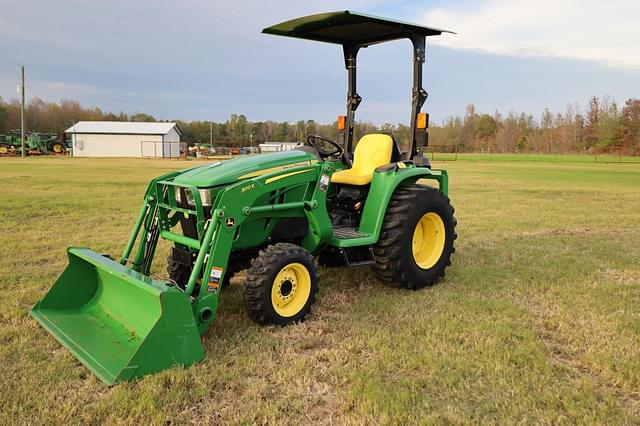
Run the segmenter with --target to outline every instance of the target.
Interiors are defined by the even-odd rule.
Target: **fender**
[[[338,247],[351,247],[375,244],[378,241],[388,204],[397,187],[402,184],[412,184],[422,179],[437,180],[440,191],[447,195],[448,189],[448,176],[445,170],[431,170],[427,168],[417,167],[412,164],[398,163],[391,166],[382,167],[374,172],[369,193],[367,197],[358,232],[364,236],[346,240],[331,239],[330,245]]]

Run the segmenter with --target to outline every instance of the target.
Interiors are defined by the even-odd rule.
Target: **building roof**
[[[161,135],[165,135],[175,128],[179,135],[183,135],[176,123],[168,122],[127,122],[105,121],[80,121],[65,131],[66,133],[105,134],[122,134]]]
[[[430,27],[420,26],[413,24],[364,14],[350,11],[339,11],[305,16],[277,24],[263,29],[263,33],[320,41],[339,44],[365,47],[372,44],[404,38],[409,38],[414,35],[431,36],[439,35],[445,32],[452,33],[451,31]]]
[[[298,142],[280,142],[271,141],[262,143],[258,144],[260,145],[272,145],[276,146],[287,145],[297,145],[300,143]]]

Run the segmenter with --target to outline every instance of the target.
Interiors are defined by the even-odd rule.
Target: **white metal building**
[[[158,122],[117,122],[95,121],[80,121],[65,131],[67,134],[71,135],[73,155],[79,157],[180,157],[180,139],[182,133],[176,123]]]

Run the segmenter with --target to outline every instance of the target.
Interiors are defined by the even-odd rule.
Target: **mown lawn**
[[[236,281],[225,293],[217,321],[204,337],[206,361],[187,369],[175,368],[135,382],[108,387],[97,380],[29,316],[30,307],[41,298],[66,266],[65,247],[75,245],[118,254],[123,248],[148,179],[167,170],[195,164],[173,161],[105,159],[97,160],[52,158],[0,159],[0,291],[0,424],[127,423],[133,424],[204,423],[336,424],[493,423],[640,423],[640,164],[593,164],[590,157],[550,157],[546,158],[471,156],[465,160],[439,164],[449,169],[459,235],[454,263],[443,283],[419,292],[395,290],[378,283],[368,269],[321,270],[321,292],[312,314],[305,323],[285,328],[256,326],[244,313],[241,283]]]

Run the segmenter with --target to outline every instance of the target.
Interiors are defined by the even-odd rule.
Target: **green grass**
[[[69,245],[88,246],[99,252],[119,253],[123,249],[147,181],[169,169],[192,166],[194,162],[148,160],[35,158],[31,159],[0,159],[0,223],[0,424],[123,423],[137,424],[186,423],[358,424],[493,423],[640,423],[640,165],[592,164],[592,157],[475,156],[437,165],[449,168],[451,193],[458,220],[457,253],[443,283],[417,293],[392,289],[377,282],[368,269],[321,270],[321,291],[311,316],[303,324],[282,328],[253,325],[244,312],[241,283],[236,282],[225,292],[217,320],[204,337],[206,360],[188,369],[174,368],[138,381],[110,387],[104,386],[51,337],[28,314],[30,307],[39,300],[66,266],[65,249]]]
[[[499,162],[532,162],[555,163],[592,163],[596,162],[605,163],[623,163],[640,164],[640,157],[636,156],[619,156],[615,154],[598,154],[596,158],[593,154],[584,155],[578,154],[556,155],[534,154],[491,154],[469,153],[459,153],[457,156],[458,160],[466,161]],[[446,162],[455,161],[456,156],[452,153],[443,153],[437,152],[435,153],[429,153],[429,158],[433,158],[437,161],[444,161]]]

